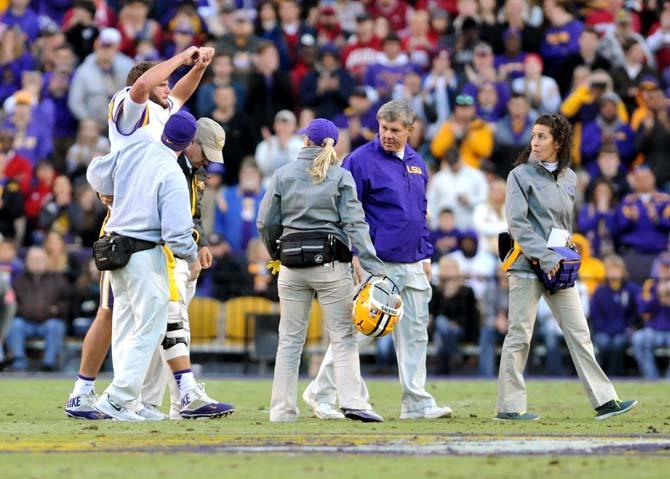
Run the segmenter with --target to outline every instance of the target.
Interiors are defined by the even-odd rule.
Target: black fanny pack
[[[335,261],[346,262],[351,262],[352,256],[351,252],[348,247],[341,242],[332,234],[320,232],[305,232],[287,235],[281,238],[279,247],[281,264],[288,267],[300,268],[301,267],[311,267]]]
[[[93,256],[98,270],[103,271],[117,270],[127,265],[133,253],[157,247],[157,243],[113,234],[104,236],[94,243],[93,248]]]

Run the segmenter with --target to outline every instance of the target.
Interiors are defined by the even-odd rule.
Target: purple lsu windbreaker
[[[426,166],[420,155],[408,145],[405,147],[403,160],[392,153],[384,151],[378,137],[353,151],[345,160],[343,167],[351,172],[356,184],[358,198],[362,203],[366,220],[370,228],[370,235],[379,258],[386,262],[411,263],[432,257],[433,250],[426,218],[427,206],[426,193],[427,179]]]

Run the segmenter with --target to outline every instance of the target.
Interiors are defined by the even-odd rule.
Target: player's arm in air
[[[197,50],[197,55],[191,57],[193,60],[193,66],[188,73],[175,84],[171,94],[174,97],[183,105],[192,95],[198,86],[204,73],[214,57],[215,50],[210,47],[202,47]]]

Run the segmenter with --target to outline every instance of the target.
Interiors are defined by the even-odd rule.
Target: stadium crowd
[[[278,300],[276,282],[264,266],[270,257],[258,239],[256,216],[265,187],[274,170],[295,158],[303,140],[295,132],[317,116],[330,119],[340,128],[337,153],[341,158],[377,135],[377,107],[390,99],[406,99],[418,114],[410,142],[429,165],[428,213],[434,250],[431,337],[436,349],[436,373],[459,372],[462,344],[479,344],[479,371],[487,377],[496,374],[496,349],[507,329],[507,280],[498,267],[497,234],[507,230],[504,210],[505,181],[519,152],[529,143],[532,124],[538,114],[563,113],[575,126],[574,165],[579,181],[574,240],[583,258],[579,287],[601,362],[609,373],[622,375],[629,347],[644,378],[658,378],[657,347],[670,347],[670,160],[670,0],[595,0],[576,2],[561,0],[367,0],[363,1],[229,0],[0,0],[0,234],[0,271],[6,334],[3,364],[19,371],[26,368],[24,340],[35,335],[47,338],[42,368],[56,370],[64,336],[83,336],[98,307],[98,273],[89,255],[106,211],[84,178],[88,163],[110,149],[106,134],[109,100],[124,84],[134,62],[167,58],[193,45],[215,47],[216,56],[207,75],[186,108],[197,117],[209,116],[225,129],[224,165],[211,164],[201,209],[215,266],[203,272],[197,294],[223,301],[246,294]],[[546,304],[539,306],[537,334],[546,348],[544,373],[563,374],[561,335]],[[389,335],[378,342],[378,364],[387,365],[393,353]],[[187,72],[179,68],[169,80],[173,83]]]

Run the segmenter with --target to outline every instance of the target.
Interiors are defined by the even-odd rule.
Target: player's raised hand
[[[198,61],[200,53],[200,48],[192,46],[185,50],[181,53],[183,65],[192,65]]]
[[[198,49],[199,56],[197,61],[197,65],[202,67],[206,67],[210,64],[214,57],[215,52],[214,48],[208,47],[202,47]]]

